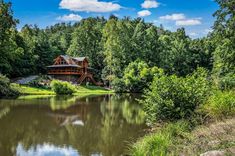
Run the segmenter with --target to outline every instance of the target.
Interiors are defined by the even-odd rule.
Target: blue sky
[[[212,15],[218,8],[218,5],[212,0],[7,0],[13,2],[13,9],[15,17],[20,20],[19,28],[26,24],[37,24],[41,29],[59,22],[71,22],[78,21],[84,18],[92,16],[101,16],[108,17],[113,14],[119,17],[128,16],[134,18],[139,17],[144,18],[146,22],[151,22],[157,25],[163,24],[164,28],[174,31],[178,28],[185,27],[187,34],[194,38],[205,36],[211,29],[211,25],[212,26],[215,19]]]

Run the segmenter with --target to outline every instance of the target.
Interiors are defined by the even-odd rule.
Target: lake
[[[113,156],[126,155],[131,143],[135,142],[139,137],[143,136],[147,127],[144,123],[144,113],[141,107],[136,100],[136,96],[132,95],[101,95],[99,96],[40,96],[27,96],[16,99],[4,99],[0,100],[0,156],[10,156],[14,155],[21,156]]]

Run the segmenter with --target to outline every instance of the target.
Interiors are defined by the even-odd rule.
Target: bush
[[[122,93],[126,92],[126,88],[124,80],[122,79],[115,78],[112,82],[112,87],[113,85],[112,89],[117,93]]]
[[[223,117],[227,117],[230,116],[235,115],[235,93],[231,91],[229,92],[225,92],[217,91],[211,96],[209,98],[205,105],[202,107],[202,111],[203,111],[209,116],[212,118],[214,118],[218,119]]]
[[[235,88],[235,74],[229,74],[219,79],[219,89],[224,90],[230,90]]]
[[[0,74],[0,97],[5,97],[3,96],[7,97],[11,96],[15,96],[19,95],[19,92],[13,88],[11,87],[10,82],[10,81],[7,77]]]
[[[144,106],[144,109],[147,115],[147,120],[150,124],[158,120],[174,120],[191,117],[194,113],[195,109],[201,104],[203,104],[207,96],[209,89],[209,83],[207,79],[207,72],[203,69],[199,68],[196,72],[191,75],[186,76],[185,78],[181,77],[178,77],[174,75],[171,76],[163,75],[155,78],[150,87],[150,90],[146,91],[144,95],[145,99],[140,101]]]
[[[76,92],[76,90],[75,85],[74,87],[71,83],[57,80],[53,80],[51,83],[51,87],[53,91],[57,94],[62,95],[70,95]]]
[[[188,122],[184,121],[178,121],[180,122],[168,124],[156,133],[143,137],[143,138],[133,145],[130,151],[130,155],[137,156],[167,156],[172,154],[173,156],[173,152],[169,149],[176,144],[180,139],[189,138],[189,136],[190,126]]]
[[[143,92],[143,90],[147,87],[149,82],[152,82],[154,76],[159,74],[163,74],[163,70],[156,67],[150,68],[145,62],[137,60],[129,64],[125,69],[123,78],[119,79],[117,78],[112,82],[113,90],[114,88],[115,92],[129,92],[136,93]]]

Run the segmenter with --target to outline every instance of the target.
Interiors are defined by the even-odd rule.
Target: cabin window
[[[63,64],[61,65],[66,64],[66,61],[64,60],[60,60],[59,64]]]

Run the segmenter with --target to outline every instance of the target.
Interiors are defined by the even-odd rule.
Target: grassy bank
[[[96,86],[78,86],[77,88],[77,92],[74,94],[85,93],[94,93],[98,94],[101,93],[99,94],[108,93],[113,93],[114,91],[113,90],[109,90],[102,87]]]
[[[18,91],[19,91],[21,95],[55,95],[55,94],[52,90],[48,89],[45,89],[33,87],[23,85],[13,84],[12,84],[10,85]],[[87,94],[106,94],[113,93],[113,91],[111,90],[106,89],[101,87],[95,86],[79,86],[77,87],[76,88],[76,93],[74,93],[74,95]]]
[[[190,127],[188,123],[189,122],[183,121],[178,121],[180,122],[167,124],[166,125],[162,127],[150,134],[142,138],[136,143],[135,143],[131,149],[131,150],[130,154],[134,156],[163,156],[174,155],[175,152],[173,152],[174,145],[180,143],[182,139],[180,138],[188,138],[189,131]]]
[[[195,111],[194,115],[186,120],[176,120],[173,122],[168,121],[169,123],[163,125],[157,127],[152,125],[153,130],[151,130],[151,133],[145,136],[138,141],[132,146],[130,151],[130,155],[139,156],[152,156],[157,155],[161,156],[182,155],[199,155],[208,151],[216,150],[226,155],[235,155],[235,95],[234,91],[217,91],[212,92],[206,101],[199,107]]]
[[[228,119],[224,119],[223,121],[219,121],[204,125],[198,126],[192,129],[192,126],[186,121],[180,121],[175,123],[171,123],[166,125],[161,128],[142,138],[136,143],[132,146],[131,151],[131,155],[136,156],[163,156],[186,155],[199,155],[208,151],[212,151],[216,150],[221,152],[229,156],[235,154],[235,117]]]

